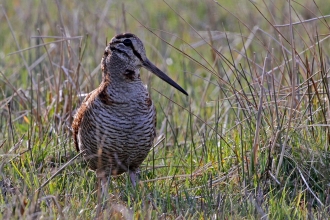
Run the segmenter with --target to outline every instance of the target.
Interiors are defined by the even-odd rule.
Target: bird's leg
[[[98,201],[97,216],[100,216],[103,210],[104,210],[107,203],[108,195],[108,179],[104,174],[104,172],[96,171],[96,173],[98,180],[99,184],[98,195]]]
[[[136,184],[138,180],[138,178],[136,174],[136,171],[133,171],[129,170],[129,174],[131,182],[135,189],[136,185]]]
[[[108,178],[104,177],[102,178],[101,179],[101,184],[100,182],[101,186],[101,194],[103,198],[103,202],[107,199],[108,191]]]
[[[106,195],[107,195],[108,186],[107,182],[107,178],[104,172],[102,171],[97,170],[96,173],[97,178],[98,178],[101,189],[101,195],[102,197]]]

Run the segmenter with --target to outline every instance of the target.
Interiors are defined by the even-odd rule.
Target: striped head
[[[142,66],[156,75],[160,78],[168,83],[186,95],[188,95],[184,89],[183,89],[163,72],[159,69],[152,63],[149,60],[146,56],[145,48],[141,40],[133,34],[129,33],[123,33],[116,36],[112,38],[110,42],[105,49],[104,55],[102,59],[101,66],[102,70],[104,74],[116,75],[115,77],[121,80],[134,79],[136,74],[139,74],[139,70]]]

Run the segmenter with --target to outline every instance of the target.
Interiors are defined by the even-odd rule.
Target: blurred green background
[[[329,214],[330,195],[329,180],[329,131],[328,127],[329,103],[328,75],[329,69],[329,19],[323,18],[292,26],[278,27],[274,26],[294,22],[330,15],[330,5],[324,1],[275,1],[219,0],[165,1],[68,1],[54,0],[8,1],[2,0],[0,10],[0,175],[1,200],[0,215],[3,219],[20,218],[49,218],[88,219],[93,217],[121,219],[302,219],[326,219]],[[160,142],[151,152],[141,168],[141,182],[137,190],[131,187],[126,174],[110,180],[107,202],[101,216],[96,207],[100,205],[98,180],[80,157],[36,193],[37,189],[77,154],[72,143],[70,127],[75,109],[81,104],[81,96],[97,88],[101,81],[100,61],[106,44],[115,34],[132,31],[144,42],[149,59],[181,85],[189,94],[188,98],[143,69],[141,75],[143,82],[147,84],[157,108],[157,129]],[[293,66],[291,60],[294,49],[297,56]]]

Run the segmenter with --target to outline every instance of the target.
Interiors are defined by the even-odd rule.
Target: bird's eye
[[[123,42],[123,43],[125,46],[129,46],[132,45],[132,41],[128,39],[125,39]]]

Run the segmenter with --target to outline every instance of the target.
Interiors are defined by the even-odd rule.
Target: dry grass
[[[330,6],[320,1],[269,1],[205,1],[179,2],[129,1],[124,4],[119,1],[41,1],[25,2],[16,0],[3,2],[0,12],[0,190],[0,216],[4,219],[57,218],[74,219],[107,218],[120,219],[260,219],[325,219],[329,217],[330,195],[329,112],[329,24]],[[143,69],[143,80],[149,87],[158,112],[158,141],[141,168],[141,181],[136,189],[132,188],[126,174],[109,180],[109,195],[100,200],[98,181],[74,148],[69,127],[75,110],[81,103],[81,97],[98,86],[101,78],[99,64],[106,42],[118,32],[131,31],[143,39],[149,58],[187,90],[189,98],[183,96]],[[96,208],[106,201],[102,210]]]

